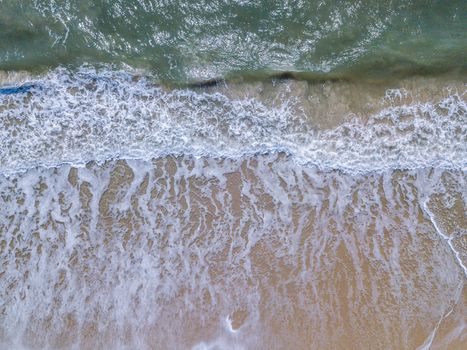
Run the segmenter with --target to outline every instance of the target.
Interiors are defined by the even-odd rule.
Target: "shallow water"
[[[466,244],[466,120],[465,83],[449,78],[417,78],[404,80],[393,86],[345,83],[305,83],[291,80],[174,90],[155,85],[150,79],[123,72],[82,68],[78,73],[60,69],[37,78],[26,78],[36,86],[26,93],[0,96],[2,132],[0,196],[1,264],[1,337],[5,347],[30,348],[90,348],[305,349],[361,348],[390,349],[460,348],[465,339],[467,255]]]
[[[1,181],[2,275],[1,285],[3,338],[9,343],[34,348],[90,348],[103,347],[124,348],[321,348],[418,348],[425,344],[446,342],[455,348],[465,341],[465,281],[467,260],[465,256],[465,172],[429,168],[410,171],[387,171],[378,174],[348,175],[338,171],[320,171],[316,167],[299,165],[282,153],[231,160],[211,158],[166,157],[148,161],[118,161],[78,168],[67,165],[51,169],[38,168]],[[440,322],[446,328],[437,333]]]

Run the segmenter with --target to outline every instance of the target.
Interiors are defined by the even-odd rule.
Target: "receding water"
[[[432,342],[432,333],[437,344],[459,342],[465,331],[465,279],[466,273],[464,200],[467,179],[464,172],[423,169],[412,171],[386,171],[380,174],[346,175],[338,171],[323,172],[312,166],[299,166],[283,153],[230,160],[214,158],[166,157],[148,161],[118,161],[78,168],[67,165],[51,169],[35,169],[14,177],[2,179],[1,191],[2,311],[3,334],[9,343],[34,348],[213,348],[295,348],[414,348]],[[436,332],[445,317],[450,322],[444,332]]]

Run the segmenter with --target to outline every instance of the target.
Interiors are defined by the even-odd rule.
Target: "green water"
[[[122,0],[36,1],[0,0],[0,70],[22,70],[40,72],[62,65],[77,67],[83,64],[112,64],[120,68],[125,65],[140,69],[148,70],[163,82],[181,83],[220,78],[240,78],[255,79],[284,72],[292,72],[299,77],[313,79],[387,79],[416,74],[434,74],[452,71],[464,74],[467,69],[467,2],[462,0],[440,1],[383,1],[379,0],[351,1],[207,1]]]

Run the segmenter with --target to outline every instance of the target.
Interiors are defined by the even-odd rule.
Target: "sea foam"
[[[389,105],[367,118],[344,116],[341,124],[329,129],[319,129],[313,122],[313,116],[296,107],[300,101],[280,97],[273,105],[256,98],[233,98],[218,92],[187,89],[167,89],[153,83],[150,79],[127,72],[83,67],[73,73],[63,68],[49,72],[46,76],[30,81],[28,90],[0,96],[0,169],[5,175],[38,166],[53,167],[66,162],[78,165],[88,162],[119,158],[132,159],[149,159],[171,154],[236,158],[246,154],[285,152],[301,164],[312,163],[324,169],[341,169],[348,172],[364,172],[388,169],[408,169],[434,166],[448,168],[465,169],[467,155],[467,108],[464,91],[453,91],[437,101],[419,102],[414,100],[406,104]],[[387,90],[386,98],[401,99],[405,91]]]

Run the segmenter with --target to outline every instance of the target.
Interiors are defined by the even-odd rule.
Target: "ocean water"
[[[463,349],[467,340],[467,102],[465,1],[326,1],[254,2],[244,1],[202,2],[172,1],[0,1],[0,302],[0,349]]]
[[[29,0],[25,1],[1,0],[0,23],[0,70],[25,70],[40,72],[62,65],[79,66],[84,63],[107,63],[149,70],[162,82],[177,84],[223,78],[254,79],[288,71],[309,79],[345,78],[392,79],[413,74],[440,73],[455,70],[465,75],[467,67],[465,60],[465,45],[467,38],[465,19],[467,4],[461,0],[401,0],[381,1],[377,0],[349,1],[312,0],[308,1],[243,0],[233,1],[95,0],[71,1]]]

